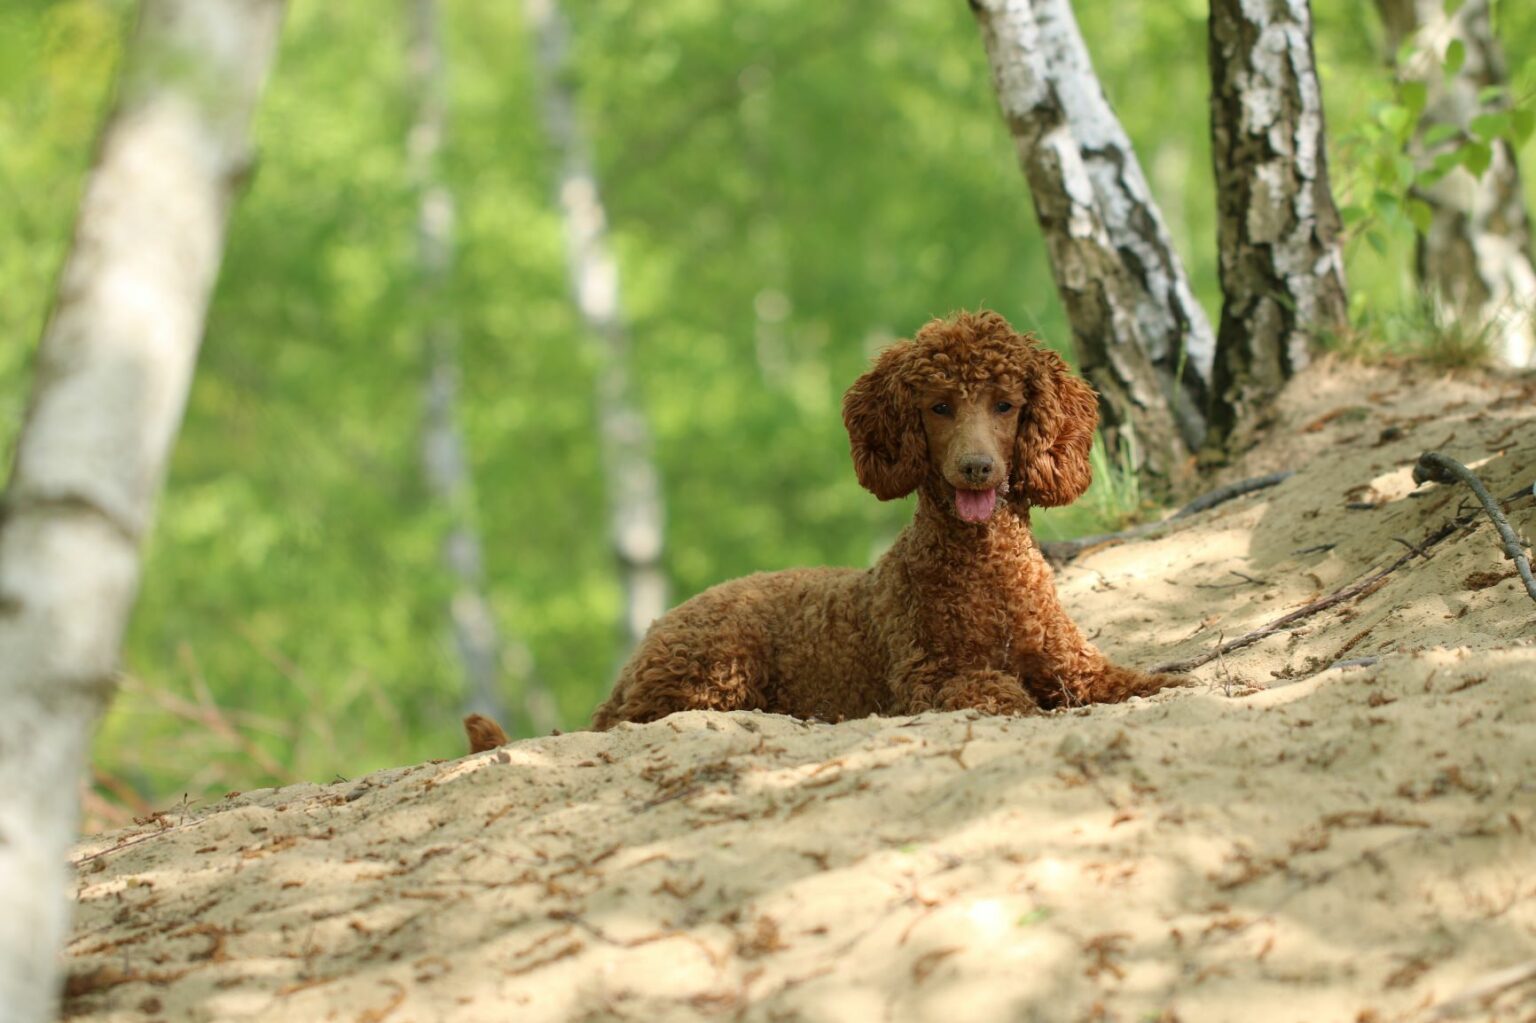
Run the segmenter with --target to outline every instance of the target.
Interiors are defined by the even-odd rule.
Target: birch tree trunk
[[[447,529],[442,548],[443,566],[453,585],[446,614],[460,671],[463,710],[504,722],[515,735],[526,724],[535,732],[545,731],[559,722],[549,719],[553,703],[530,671],[521,678],[525,720],[512,720],[499,689],[503,661],[502,644],[485,587],[482,538],[477,521],[474,485],[459,417],[460,337],[448,288],[452,273],[457,205],[441,170],[441,153],[447,133],[447,70],[441,35],[441,14],[437,0],[410,0],[408,55],[412,92],[419,100],[408,144],[410,169],[418,198],[416,241],[419,304],[425,314],[422,328],[427,377],[424,397],[423,466],[429,494],[446,512]],[[532,666],[527,650],[519,650],[514,663]]]
[[[1151,357],[1138,316],[1138,285],[1107,228],[1102,203],[1047,56],[1047,41],[1033,0],[970,0],[980,28],[1004,119],[1010,129],[1050,254],[1054,279],[1071,323],[1082,371],[1099,391],[1104,435],[1113,457],[1128,461],[1155,492],[1186,477],[1186,447],[1174,418],[1164,383]],[[1064,30],[1059,8],[1050,9],[1058,41]]]
[[[1511,144],[1501,138],[1491,142],[1492,160],[1480,179],[1461,166],[1428,187],[1416,188],[1414,194],[1429,205],[1434,214],[1428,230],[1418,239],[1416,267],[1420,281],[1430,290],[1443,316],[1488,329],[1496,358],[1509,367],[1536,366],[1536,270],[1533,266],[1530,223],[1523,198],[1517,160]],[[1413,155],[1421,164],[1462,143],[1473,119],[1488,110],[1478,96],[1484,88],[1508,84],[1504,58],[1492,31],[1488,0],[1468,0],[1448,17],[1442,0],[1376,0],[1394,56],[1406,42],[1414,43],[1415,57],[1397,70],[1401,77],[1425,84],[1428,98],[1413,146]],[[1445,50],[1458,41],[1466,57],[1459,71],[1448,77],[1442,71]],[[1464,134],[1432,146],[1425,143],[1425,131],[1439,124],[1455,127]],[[1508,108],[1507,98],[1493,109]]]
[[[545,128],[559,162],[556,193],[566,228],[568,270],[575,300],[586,327],[601,350],[596,385],[598,427],[608,491],[610,530],[615,553],[623,573],[626,599],[625,634],[630,647],[637,643],[651,623],[666,610],[667,583],[662,564],[664,517],[659,473],[654,462],[650,432],[630,379],[630,338],[620,306],[618,268],[607,242],[605,216],[588,144],[577,114],[567,68],[568,29],[556,0],[526,0],[525,12],[534,35],[537,85]]]
[[[1347,304],[1338,215],[1329,186],[1320,88],[1314,67],[1309,0],[1212,0],[1209,20],[1213,154],[1217,189],[1219,264],[1224,300],[1217,342],[1211,421],[1214,442],[1227,443],[1239,423],[1252,423],[1289,377],[1310,363],[1310,346],[1317,331],[1346,323]]]
[[[106,122],[51,316],[39,346],[33,389],[0,521],[0,868],[0,1016],[21,1023],[54,1019],[60,948],[69,916],[67,853],[75,836],[78,785],[94,723],[110,698],[122,636],[139,585],[139,554],[184,406],[233,201],[250,165],[249,124],[277,44],[282,0],[145,0],[126,58],[117,104]]]
[[[1044,54],[1045,71],[1054,86],[1093,187],[1099,212],[1111,244],[1130,273],[1134,302],[1133,311],[1143,343],[1174,413],[1187,450],[1198,451],[1205,434],[1205,413],[1214,359],[1215,337],[1205,311],[1197,302],[1132,146],[1101,87],[1068,0],[1035,0],[1034,8]]]

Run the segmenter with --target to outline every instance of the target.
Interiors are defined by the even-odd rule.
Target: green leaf
[[[1397,166],[1393,153],[1383,152],[1377,155],[1373,162],[1375,183],[1382,186],[1398,184],[1396,176]]]
[[[1446,50],[1443,62],[1444,73],[1448,78],[1458,74],[1464,65],[1466,57],[1466,46],[1460,39],[1451,41]]]
[[[1402,67],[1410,63],[1419,54],[1419,48],[1414,38],[1410,35],[1398,48],[1394,56],[1394,66]]]
[[[1518,145],[1522,145],[1528,141],[1536,130],[1536,111],[1528,108],[1521,108],[1511,112],[1511,134],[1514,142]]]
[[[1462,151],[1462,161],[1470,173],[1476,177],[1481,178],[1491,164],[1492,156],[1492,150],[1488,144],[1481,142],[1474,142],[1465,147]]]
[[[1408,81],[1402,83],[1400,87],[1400,97],[1403,104],[1409,111],[1412,117],[1416,119],[1426,106],[1428,94],[1427,85],[1419,81]]]
[[[1510,132],[1512,125],[1510,114],[1501,112],[1481,115],[1472,119],[1469,128],[1474,134],[1485,140],[1492,140],[1506,135]]]
[[[1358,324],[1364,320],[1368,312],[1371,298],[1358,289],[1351,292],[1349,300],[1349,317],[1351,322]]]
[[[1443,174],[1464,163],[1465,157],[1465,151],[1471,143],[1469,143],[1454,150],[1441,154],[1435,158],[1431,168]]]
[[[1433,222],[1434,214],[1433,208],[1426,202],[1420,199],[1412,198],[1408,200],[1407,209],[1408,217],[1420,234],[1427,234]]]
[[[1373,249],[1380,255],[1385,256],[1387,252],[1387,242],[1385,236],[1379,231],[1373,230],[1366,233],[1366,239]]]
[[[1434,147],[1450,139],[1455,138],[1461,135],[1461,129],[1455,125],[1442,123],[1433,125],[1425,132],[1422,141],[1426,147]]]
[[[1421,188],[1427,188],[1441,181],[1459,161],[1455,161],[1450,168],[1431,167],[1420,173],[1413,182],[1415,186]]]
[[[1505,88],[1501,85],[1491,85],[1480,89],[1477,95],[1477,101],[1479,106],[1486,106],[1502,99],[1505,94]]]
[[[1049,910],[1042,907],[1038,907],[1020,916],[1016,922],[1016,926],[1022,927],[1035,925],[1046,921],[1051,915]]]
[[[1448,18],[1454,16],[1464,4],[1465,0],[1444,0],[1443,9],[1445,14]]]
[[[1372,204],[1378,213],[1389,218],[1397,215],[1400,208],[1399,198],[1395,194],[1382,190],[1377,190],[1372,197]]]
[[[1380,122],[1387,130],[1400,137],[1405,137],[1412,123],[1412,115],[1408,108],[1395,104],[1384,107],[1376,116]]]
[[[1369,214],[1365,208],[1357,204],[1350,204],[1341,208],[1339,212],[1344,225],[1351,227],[1367,218]]]
[[[1463,162],[1464,146],[1459,148],[1439,154],[1434,160],[1429,168],[1418,175],[1416,179],[1416,183],[1423,186],[1433,185],[1442,179]]]

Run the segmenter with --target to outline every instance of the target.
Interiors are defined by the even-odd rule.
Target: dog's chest
[[[917,626],[917,641],[929,653],[948,657],[969,666],[1007,669],[1016,658],[1020,617],[1028,612],[1015,565],[982,562],[964,566],[962,570],[917,581],[908,610]]]

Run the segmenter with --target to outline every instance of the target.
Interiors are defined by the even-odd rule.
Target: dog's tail
[[[491,719],[479,714],[471,714],[464,718],[463,723],[471,754],[478,753],[494,749],[509,742],[509,738],[501,726]]]

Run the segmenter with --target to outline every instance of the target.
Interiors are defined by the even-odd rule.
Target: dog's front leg
[[[893,712],[918,713],[929,710],[948,711],[971,709],[997,715],[1022,715],[1038,713],[1040,708],[1034,699],[1023,689],[1018,678],[1001,671],[985,668],[964,669],[941,663],[921,662],[908,665],[898,672],[894,682]]]
[[[1035,652],[1024,657],[1022,672],[1026,688],[1047,706],[1074,706],[1095,703],[1121,702],[1132,696],[1149,695],[1181,681],[1174,676],[1148,674],[1112,663],[1083,636],[1075,624],[1055,604],[1056,614],[1036,614],[1026,628],[1031,640],[1024,647]]]

